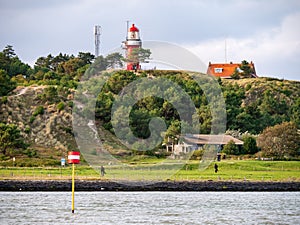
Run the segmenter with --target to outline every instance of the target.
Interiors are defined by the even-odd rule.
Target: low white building
[[[169,143],[167,146],[167,150],[171,151],[175,155],[185,154],[195,150],[202,149],[206,145],[215,145],[222,149],[224,145],[226,145],[230,140],[234,141],[234,143],[240,147],[243,145],[243,141],[240,140],[233,137],[229,135],[221,135],[201,134],[188,134],[179,138],[178,143]]]

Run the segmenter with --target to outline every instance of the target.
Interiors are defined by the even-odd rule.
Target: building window
[[[214,68],[214,72],[217,73],[222,73],[223,72],[223,68]]]

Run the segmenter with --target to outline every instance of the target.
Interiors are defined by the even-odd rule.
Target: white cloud
[[[35,61],[38,57],[61,52],[75,55],[80,51],[94,51],[93,26],[98,24],[102,26],[100,52],[104,53],[115,46],[119,46],[126,34],[126,20],[136,23],[140,29],[143,41],[150,40],[160,40],[180,44],[184,43],[196,52],[206,64],[210,61],[224,61],[224,43],[227,38],[228,60],[239,61],[244,59],[253,60],[256,64],[257,70],[260,74],[273,76],[286,74],[296,76],[299,65],[299,30],[297,25],[299,17],[300,4],[299,0],[274,0],[272,2],[259,0],[246,1],[242,0],[214,0],[210,1],[200,0],[142,0],[99,0],[71,0],[65,1],[53,0],[49,1],[27,0],[22,1],[14,0],[7,1],[0,0],[0,48],[2,49],[8,44],[13,45],[20,58],[26,62]]]
[[[225,62],[225,41],[226,39],[227,51],[227,61],[239,62],[243,60],[252,61],[256,64],[257,73],[260,75],[267,76],[283,77],[287,74],[291,74],[288,79],[300,80],[300,72],[299,68],[300,62],[300,31],[299,26],[300,16],[300,12],[285,17],[281,23],[280,26],[265,30],[263,32],[255,33],[251,36],[246,38],[240,38],[226,37],[208,40],[194,45],[186,45],[187,48],[199,56],[200,59],[207,63],[210,61],[213,62]]]

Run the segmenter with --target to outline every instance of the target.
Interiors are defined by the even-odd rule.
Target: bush
[[[250,90],[252,86],[250,85],[252,84],[247,84],[245,88],[246,91]]]
[[[38,116],[36,115],[40,115],[44,114],[44,107],[42,106],[38,106],[35,110],[33,114],[34,117]]]
[[[243,148],[244,154],[254,154],[258,152],[259,150],[256,143],[256,139],[253,137],[249,135],[246,135],[242,138],[244,142]]]
[[[239,154],[239,150],[234,141],[232,140],[230,140],[224,147],[222,151],[224,153],[230,155],[237,155]]]
[[[69,101],[68,104],[69,107],[73,108],[73,104],[74,105],[73,101]]]
[[[37,157],[38,153],[37,155],[37,150],[28,148],[28,149],[25,150],[24,153],[25,154],[30,158],[35,157]]]
[[[7,96],[3,96],[1,100],[2,103],[5,104],[9,101],[8,100]]]
[[[195,150],[193,153],[193,155],[191,157],[192,160],[200,160],[202,157],[204,153],[204,150]]]
[[[33,123],[35,119],[35,116],[31,116],[30,119],[30,121],[28,122]]]
[[[57,104],[57,109],[60,111],[64,109],[65,107],[65,106],[64,102],[61,102]]]
[[[51,103],[56,102],[58,102],[58,92],[56,87],[51,86],[49,87],[44,89],[43,97],[42,97],[44,101],[47,101]]]
[[[294,156],[299,156],[300,148],[300,135],[297,127],[295,123],[289,122],[284,122],[284,123],[276,125],[275,126],[266,128],[259,136],[257,140],[257,143],[267,157],[273,157],[278,159],[291,158],[296,157]]]
[[[31,130],[32,129],[28,126],[27,125],[24,131],[26,134],[29,134]]]

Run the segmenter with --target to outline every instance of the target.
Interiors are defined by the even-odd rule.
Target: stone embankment
[[[75,187],[76,191],[300,191],[300,182],[260,182],[238,181],[174,181],[152,182],[130,182],[96,181],[76,180]],[[71,191],[71,180],[66,180],[61,181],[55,180],[45,180],[41,181],[33,180],[0,180],[0,191]]]

